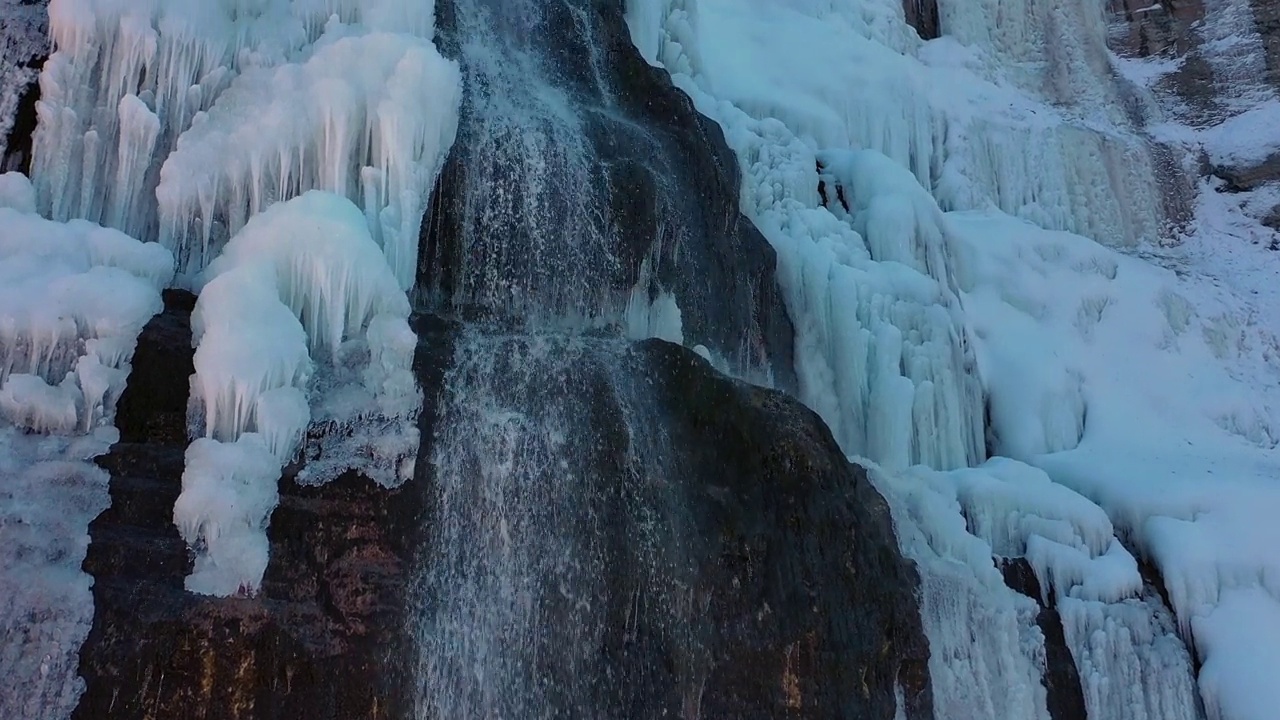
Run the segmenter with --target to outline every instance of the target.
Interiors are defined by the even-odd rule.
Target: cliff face
[[[192,298],[175,292],[142,335],[118,418],[121,440],[99,463],[111,473],[112,507],[93,523],[85,570],[94,576],[94,626],[79,656],[86,687],[76,718],[721,717],[892,718],[901,698],[907,718],[932,718],[928,655],[917,606],[915,569],[900,555],[887,508],[859,468],[850,465],[817,415],[783,394],[727,378],[694,351],[661,340],[627,341],[675,329],[722,366],[791,386],[791,327],[775,287],[773,250],[738,211],[738,169],[718,130],[633,49],[618,1],[493,4],[458,0],[440,7],[441,41],[463,64],[468,84],[460,137],[440,182],[424,235],[415,367],[424,395],[417,475],[394,491],[351,474],[321,487],[300,487],[286,468],[269,531],[272,555],[258,596],[209,599],[183,590],[190,555],[171,523],[183,466]],[[492,63],[488,50],[515,53]]]
[[[636,346],[606,342],[596,351],[570,357],[584,383],[512,399],[541,409],[580,404],[589,423],[563,431],[584,453],[570,458],[590,465],[590,488],[560,520],[605,554],[582,556],[581,563],[599,562],[598,577],[542,573],[537,582],[569,593],[592,587],[600,621],[590,664],[573,666],[585,675],[559,678],[565,689],[586,682],[597,690],[590,705],[577,695],[544,696],[559,705],[514,707],[528,713],[580,717],[631,717],[698,708],[702,717],[893,717],[895,684],[902,688],[910,718],[931,718],[926,646],[916,607],[914,570],[899,556],[886,506],[858,468],[847,463],[817,416],[783,395],[719,377],[700,357],[673,345],[651,340]],[[186,325],[191,300],[175,293],[141,338],[131,385],[120,405],[121,442],[99,463],[111,473],[112,507],[93,522],[86,570],[94,576],[94,626],[79,656],[86,687],[76,718],[399,718],[428,708],[428,717],[452,717],[474,697],[423,671],[423,623],[452,622],[422,586],[442,552],[437,526],[458,521],[445,510],[448,469],[423,461],[416,479],[390,492],[352,475],[318,488],[299,487],[286,475],[270,529],[272,555],[261,593],[255,598],[208,598],[183,591],[189,556],[170,519],[182,471],[184,384],[190,353]],[[424,458],[448,439],[449,397],[461,388],[450,373],[459,325],[423,317],[419,375],[427,389]],[[556,678],[577,651],[568,639],[589,617],[560,606],[551,592],[538,601],[544,622],[535,649],[541,656],[539,677]],[[638,437],[653,432],[667,439],[666,472],[634,461]],[[654,403],[638,416],[622,398],[633,380]],[[641,540],[656,517],[671,529],[656,553]],[[503,639],[505,629],[479,625],[467,630]],[[516,480],[554,484],[557,478],[534,474]],[[611,519],[603,525],[575,524],[575,517]],[[627,374],[601,373],[602,361]],[[478,563],[500,563],[485,553]]]
[[[1121,54],[1132,57],[1165,57],[1178,62],[1176,69],[1155,85],[1156,93],[1173,99],[1175,119],[1194,128],[1211,130],[1253,110],[1262,99],[1280,91],[1280,5],[1270,0],[1252,0],[1238,4],[1222,3],[1207,5],[1200,0],[1164,0],[1156,5],[1142,0],[1110,0],[1113,20],[1112,47]],[[1280,152],[1248,152],[1222,158],[1209,141],[1202,171],[1224,180],[1223,189],[1230,192],[1248,192],[1280,181]],[[1238,139],[1255,136],[1259,146],[1269,141],[1267,128],[1253,125],[1229,131]],[[1280,206],[1269,207],[1251,213],[1267,225],[1274,225]]]

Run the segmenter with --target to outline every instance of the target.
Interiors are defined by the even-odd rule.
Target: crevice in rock
[[[1042,680],[1047,692],[1046,706],[1053,720],[1087,720],[1087,715],[1084,695],[1076,662],[1068,646],[1061,617],[1050,593],[1048,604],[1045,604],[1041,586],[1030,564],[1024,557],[1014,558],[996,558],[997,564],[1008,587],[1035,600],[1040,609],[1035,621],[1044,636],[1046,659],[1046,668]]]
[[[918,35],[924,40],[936,39],[941,36],[940,20],[937,0],[903,0],[903,6],[906,22],[915,29]]]

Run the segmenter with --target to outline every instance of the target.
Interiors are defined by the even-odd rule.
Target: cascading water
[[[663,92],[666,76],[641,62],[628,42],[620,11],[600,12],[604,3],[581,0],[557,2],[463,0],[440,7],[441,45],[462,63],[467,84],[457,145],[445,167],[428,223],[419,292],[427,309],[466,316],[514,320],[524,325],[568,329],[612,327],[634,337],[657,335],[705,347],[735,373],[784,386],[792,385],[790,323],[773,286],[774,256],[756,230],[737,211],[738,169],[709,122],[697,115],[686,97]]]
[[[884,503],[839,455],[815,416],[781,395],[717,376],[697,357],[670,344],[554,334],[500,335],[474,327],[453,331],[452,367],[444,376],[423,476],[431,489],[420,572],[409,615],[417,649],[416,717],[626,718],[649,717],[750,717],[787,708],[797,717],[889,717],[897,704],[911,718],[931,717],[924,642],[915,605],[913,575],[895,549]]]
[[[739,716],[781,703],[823,716],[847,716],[855,706],[886,717],[893,711],[895,683],[908,689],[904,709],[921,718],[932,700],[919,680],[924,662],[872,663],[891,672],[861,698],[838,689],[853,686],[858,662],[824,663],[817,658],[875,653],[891,635],[898,658],[924,647],[903,573],[901,558],[845,549],[850,516],[868,514],[855,531],[891,537],[882,503],[852,499],[873,492],[851,472],[811,414],[758,436],[756,391],[713,376],[691,353],[639,339],[656,337],[684,344],[732,375],[793,388],[790,323],[775,288],[773,251],[738,211],[738,169],[717,131],[661,73],[643,62],[630,41],[619,1],[455,0],[438,8],[440,46],[462,66],[465,89],[457,142],[441,176],[426,224],[418,307],[454,320],[443,336],[454,347],[437,394],[428,388],[418,479],[430,494],[410,631],[419,645],[417,717],[577,717]],[[793,430],[830,452],[831,467],[797,470]],[[905,593],[850,624],[851,593]],[[848,568],[863,565],[880,581],[855,592],[847,588]],[[824,553],[826,532],[842,550]]]
[[[678,676],[678,704],[695,703],[711,664],[707,640],[689,629],[710,598],[696,591],[695,519],[679,484],[666,481],[680,470],[667,464],[657,418],[636,417],[648,410],[641,365],[620,342],[559,337],[493,337],[467,332],[457,342],[454,369],[449,373],[432,460],[437,488],[436,526],[430,530],[430,561],[422,587],[419,717],[634,717],[638,707],[660,708],[677,699],[660,695],[661,663],[647,663],[658,647]]]

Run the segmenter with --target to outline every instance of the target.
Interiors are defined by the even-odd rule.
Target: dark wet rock
[[[1035,600],[1040,607],[1036,622],[1044,637],[1046,657],[1045,662],[1046,666],[1042,681],[1047,691],[1046,706],[1053,720],[1086,720],[1087,714],[1084,696],[1078,669],[1067,642],[1061,617],[1054,605],[1051,594],[1046,606],[1040,584],[1029,562],[1024,558],[998,558],[998,564],[1008,587]]]
[[[1280,153],[1276,153],[1260,163],[1246,166],[1217,166],[1213,168],[1213,174],[1226,182],[1225,190],[1232,192],[1241,192],[1255,189],[1267,183],[1280,181]]]
[[[940,38],[940,21],[937,0],[903,0],[903,5],[906,22],[915,29],[920,37],[925,40]]]
[[[187,402],[190,376],[194,373],[193,350],[191,343],[190,317],[195,303],[195,296],[183,290],[165,290],[165,310],[150,321],[140,335],[132,362],[131,380],[117,407],[116,426],[120,433],[122,443],[150,443],[185,446]]]
[[[1270,228],[1280,233],[1280,205],[1276,205],[1266,216],[1262,218],[1261,223],[1265,226]]]
[[[424,249],[420,274],[421,306],[455,317],[498,319],[517,325],[619,325],[635,287],[643,304],[669,293],[679,306],[686,344],[704,344],[742,374],[771,373],[775,385],[794,388],[791,324],[775,281],[775,254],[767,242],[739,211],[740,169],[717,124],[697,113],[690,98],[673,86],[667,73],[646,63],[632,44],[620,0],[563,0],[512,7],[495,0],[451,0],[437,8],[441,49],[463,65],[465,84],[460,129],[424,224]]]
[[[1267,81],[1280,90],[1280,3],[1273,0],[1250,0],[1249,3],[1262,44],[1268,76]]]
[[[191,567],[189,551],[172,523],[172,506],[180,491],[185,445],[184,417],[191,360],[189,318],[193,298],[183,293],[166,293],[166,311],[152,320],[141,336],[129,385],[120,404],[121,441],[98,463],[110,472],[112,505],[90,525],[91,544],[83,567],[94,579],[95,621],[79,656],[86,688],[74,717],[89,720],[105,718],[259,719],[272,718],[399,718],[407,715],[401,696],[407,686],[403,608],[407,558],[417,544],[420,494],[410,487],[389,491],[352,474],[319,488],[298,486],[289,476],[281,480],[281,500],[270,521],[271,558],[260,594],[253,598],[213,598],[185,592],[182,584]]]
[[[1182,56],[1194,47],[1191,31],[1192,26],[1205,15],[1202,0],[1109,0],[1109,13],[1119,22],[1113,23],[1111,46],[1123,55],[1135,57],[1150,57],[1171,54]]]
[[[900,555],[886,505],[859,468],[848,463],[819,417],[788,396],[727,379],[685,348],[654,340],[634,345],[602,339],[492,336],[470,328],[456,339],[458,364],[448,373],[430,460],[420,459],[421,482],[431,489],[417,631],[424,671],[419,694],[428,717],[620,718],[663,717],[742,718],[891,718],[895,713],[894,682],[902,684],[909,718],[932,717],[927,646],[918,612],[916,571]]]
[[[36,102],[39,98],[38,74],[49,52],[47,7],[47,0],[0,0],[0,173],[15,170],[25,172],[29,169],[32,137],[36,126]]]

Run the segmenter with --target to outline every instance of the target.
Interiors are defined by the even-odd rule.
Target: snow
[[[198,269],[214,248],[216,226],[231,235],[268,204],[312,188],[322,188],[355,199],[369,217],[361,216],[382,248],[403,290],[411,287],[417,267],[417,241],[426,200],[456,132],[460,77],[456,64],[441,57],[428,42],[408,35],[374,33],[353,37],[323,37],[305,63],[250,70],[239,77],[206,114],[197,115],[161,169],[158,189],[162,241],[187,261],[187,269]]]
[[[15,210],[23,214],[35,214],[36,210],[34,189],[25,175],[15,172],[0,174],[0,208],[7,208]]]
[[[47,436],[28,434],[8,425],[0,428],[0,638],[0,676],[5,677],[5,691],[0,693],[0,717],[39,720],[60,720],[70,716],[85,685],[78,673],[78,652],[90,629],[93,613],[92,578],[80,570],[89,544],[88,526],[91,520],[110,505],[107,473],[88,460],[105,451],[114,438],[105,428],[88,437]]]
[[[31,186],[21,174],[0,175],[0,201],[18,208],[0,206],[0,332],[0,410],[9,422],[38,432],[75,433],[109,425],[128,370],[128,361],[141,328],[162,306],[159,293],[172,277],[172,258],[162,247],[140,243],[116,231],[79,221],[65,224],[50,222],[30,212]]]
[[[342,342],[368,325],[375,317],[385,314],[408,317],[409,302],[366,226],[363,215],[353,203],[334,195],[313,190],[289,202],[274,205],[262,214],[254,216],[211,265],[204,277],[214,278],[231,268],[260,263],[272,267],[281,299],[301,321],[306,332],[311,353],[333,357]]]
[[[1202,136],[1204,145],[1212,162],[1218,165],[1246,167],[1259,164],[1280,152],[1280,100],[1271,100],[1232,117],[1219,124],[1203,131]]]
[[[88,218],[146,239],[158,239],[178,257],[181,280],[190,281],[254,213],[312,189],[325,189],[354,199],[404,290],[412,285],[416,268],[418,231],[428,195],[456,131],[461,79],[456,64],[441,57],[431,41],[434,25],[433,5],[399,0],[360,3],[347,0],[222,0],[194,3],[183,0],[52,0],[49,11],[55,51],[42,73],[33,169],[40,209],[56,219]]]
[[[1030,720],[1049,720],[1045,689],[1040,681],[1044,659],[1044,637],[1034,621],[1038,610],[1035,601],[1007,588],[994,563],[991,544],[968,532],[956,491],[947,474],[924,470],[904,472],[886,471],[867,458],[856,458],[888,501],[904,555],[915,561],[921,576],[921,616],[930,645],[929,669],[934,692],[935,716],[950,718],[1026,718]]]
[[[200,291],[192,321],[196,372],[191,381],[191,430],[205,441],[192,445],[175,520],[198,554],[189,589],[214,594],[256,591],[266,564],[266,527],[281,466],[305,458],[299,481],[325,482],[354,467],[385,486],[400,483],[412,472],[421,395],[411,369],[417,339],[408,324],[408,291],[416,279],[419,231],[428,196],[455,136],[461,92],[460,69],[435,50],[433,4],[398,0],[222,0],[194,3],[183,0],[50,0],[49,17],[55,51],[42,73],[33,169],[35,207],[59,220],[88,218],[158,242],[176,258],[178,274],[164,279]],[[27,383],[15,388],[55,409],[56,390]],[[27,421],[55,425],[60,416],[46,412]],[[28,199],[4,190],[6,200],[30,210]]]

